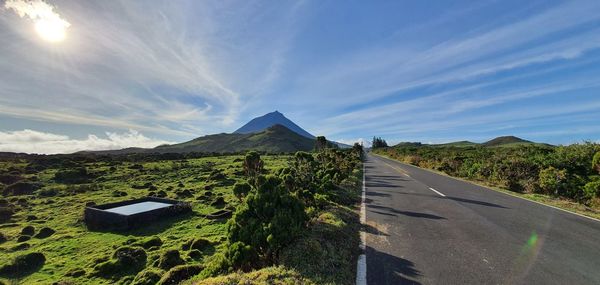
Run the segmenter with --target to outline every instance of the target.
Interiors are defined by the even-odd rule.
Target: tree
[[[316,143],[315,148],[318,152],[319,151],[326,149],[328,145],[327,138],[326,140],[325,136],[318,136],[316,139]]]
[[[388,147],[388,145],[386,141],[380,137],[373,137],[372,146],[373,149],[378,148]]]
[[[260,157],[259,153],[255,151],[251,151],[246,154],[246,155],[244,159],[243,166],[245,174],[252,180],[254,180],[257,176],[261,174],[263,170],[263,162]]]

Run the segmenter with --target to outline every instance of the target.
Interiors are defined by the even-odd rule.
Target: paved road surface
[[[378,284],[600,284],[600,222],[541,205],[394,161],[368,154],[365,166],[366,178],[366,217],[368,233],[366,239],[367,284]]]

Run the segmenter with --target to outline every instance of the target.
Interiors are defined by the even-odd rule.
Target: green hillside
[[[238,152],[250,150],[261,151],[272,153],[306,151],[313,149],[316,141],[300,135],[281,125],[274,125],[261,132],[256,133],[242,134],[237,133],[231,134],[219,134],[203,136],[187,142],[171,145],[160,146],[151,150],[155,152],[215,152],[219,153],[234,152]]]
[[[436,144],[431,146],[438,147],[470,147],[479,145],[480,144],[469,141],[456,141],[458,142],[453,142],[441,144]]]
[[[513,136],[502,136],[493,139],[482,144],[484,146],[492,147],[495,146],[520,145],[534,144],[533,142],[529,141]]]

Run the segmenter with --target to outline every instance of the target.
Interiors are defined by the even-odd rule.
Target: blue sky
[[[438,143],[459,140],[484,141],[500,135],[515,135],[535,141],[562,144],[600,139],[600,1],[222,1],[45,1],[8,0],[0,9],[0,133],[0,151],[19,151],[49,153],[131,146],[148,147],[163,143],[180,142],[211,133],[231,132],[252,118],[277,109],[311,133],[346,143],[381,135],[390,142],[415,141]],[[45,9],[68,23],[64,40],[49,43],[33,29],[44,14],[31,12],[37,9]]]

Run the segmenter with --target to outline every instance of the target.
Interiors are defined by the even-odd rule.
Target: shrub
[[[307,218],[302,203],[295,197],[290,194],[282,185],[282,180],[274,176],[260,176],[257,180],[260,186],[254,191],[250,193],[242,204],[238,206],[234,215],[228,222],[228,239],[231,244],[239,242],[252,247],[260,256],[268,262],[272,261],[278,250],[294,239],[302,230],[305,222]]]
[[[551,166],[547,168],[540,171],[539,176],[539,186],[542,192],[547,194],[558,195],[564,192],[566,184],[567,175],[566,170],[559,170]]]
[[[246,175],[247,176],[252,179],[253,179],[262,173],[263,169],[263,162],[260,157],[259,153],[255,151],[251,151],[246,154],[246,155],[244,159],[243,166],[244,171]]]
[[[587,183],[584,187],[585,199],[588,200],[592,199],[596,197],[600,197],[600,179],[594,179],[596,180]]]
[[[35,252],[18,256],[10,263],[0,267],[0,275],[12,278],[24,277],[42,268],[46,260],[44,254]]]
[[[249,184],[246,182],[239,182],[235,184],[233,188],[233,192],[236,197],[241,200],[244,197],[250,192],[251,188],[250,184]]]
[[[592,168],[596,170],[599,174],[600,172],[600,151],[598,151],[593,157],[592,164]]]
[[[243,269],[241,270],[247,271],[258,265],[259,258],[256,251],[249,245],[247,245],[242,242],[235,242],[229,246],[225,256],[233,267]]]
[[[87,171],[86,167],[76,167],[78,168],[67,169],[63,169],[56,172],[54,176],[54,180],[58,183],[71,184],[80,184],[88,182],[91,178]]]
[[[175,266],[183,264],[185,262],[181,259],[179,251],[175,250],[167,250],[167,251],[163,253],[160,257],[158,261],[158,266],[159,268],[167,270]]]

